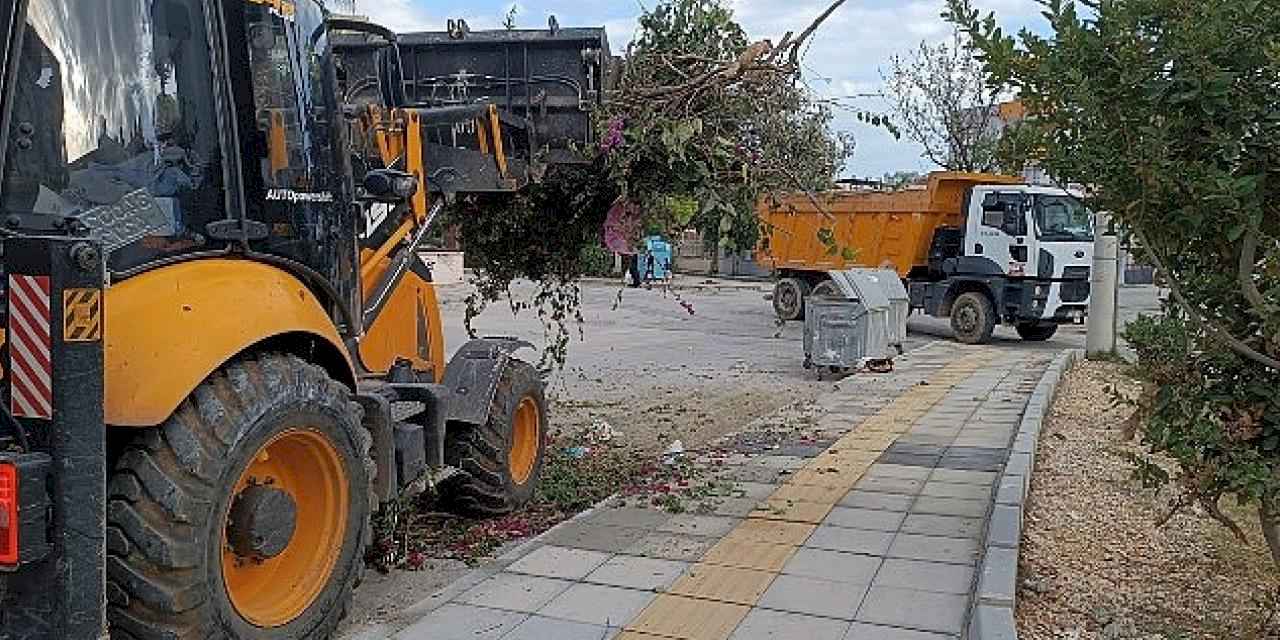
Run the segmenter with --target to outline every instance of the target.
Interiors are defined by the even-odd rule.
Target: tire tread
[[[444,497],[451,509],[467,514],[488,517],[504,515],[524,505],[508,490],[509,476],[506,455],[508,448],[509,410],[536,385],[540,409],[545,418],[545,400],[541,390],[541,381],[532,365],[520,360],[512,359],[506,366],[496,385],[486,423],[482,425],[452,425],[446,441],[446,457],[459,471],[449,483]],[[539,461],[529,482],[536,483]],[[538,454],[541,458],[545,452],[540,448]],[[542,427],[545,438],[545,422]]]
[[[232,638],[232,633],[218,623],[211,602],[198,532],[218,496],[216,484],[237,443],[282,395],[302,393],[305,400],[350,411],[349,391],[320,368],[293,355],[266,353],[231,362],[202,383],[162,426],[140,432],[125,448],[109,481],[107,574],[108,616],[114,633],[139,640],[174,640]],[[351,584],[345,584],[338,605],[320,615],[301,637],[322,638],[331,634],[343,612],[349,607]],[[355,429],[355,450],[361,456],[371,485],[375,468],[369,453],[372,437],[364,428]],[[358,537],[354,558],[362,562],[368,532]],[[350,582],[360,571],[335,572]]]

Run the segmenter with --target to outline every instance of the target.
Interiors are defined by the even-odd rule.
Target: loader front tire
[[[329,637],[347,611],[354,585],[361,573],[368,530],[370,484],[374,469],[369,453],[371,438],[347,389],[329,377],[324,370],[291,355],[267,354],[232,362],[207,378],[161,427],[138,432],[117,461],[108,486],[108,613],[113,637],[147,640],[200,638],[288,640]]]
[[[543,381],[534,367],[523,361],[513,359],[505,366],[496,386],[485,425],[451,425],[446,440],[446,461],[460,471],[444,487],[443,498],[451,509],[468,515],[495,516],[507,514],[524,506],[533,496],[544,464],[547,421],[546,404]]]

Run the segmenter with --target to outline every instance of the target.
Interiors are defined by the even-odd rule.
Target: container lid
[[[872,271],[872,277],[879,283],[889,300],[894,301],[906,301],[910,299],[906,288],[902,280],[896,271],[889,269],[880,269]]]
[[[852,269],[848,270],[828,272],[830,276],[847,298],[859,300],[870,310],[887,310],[891,306],[889,297],[880,281],[882,278],[873,277],[874,270],[866,269]]]

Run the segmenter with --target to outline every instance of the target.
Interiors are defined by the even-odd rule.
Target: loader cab
[[[0,224],[14,233],[96,235],[111,252],[110,268],[121,276],[186,254],[224,249],[227,245],[208,229],[228,220],[237,203],[228,194],[228,132],[218,108],[215,68],[201,0],[158,0],[152,3],[103,3],[93,0],[28,0],[14,3],[15,22],[10,30],[3,111],[4,149]]]
[[[354,219],[349,210],[354,191],[336,111],[335,82],[325,10],[319,0],[155,0],[105,3],[100,0],[17,0],[13,5],[14,27],[10,29],[2,125],[4,134],[0,223],[14,233],[88,235],[102,238],[114,282],[174,262],[232,253],[279,266],[298,276],[337,311],[358,308]]]

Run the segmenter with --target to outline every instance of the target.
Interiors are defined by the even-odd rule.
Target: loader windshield
[[[2,195],[5,223],[16,230],[38,232],[76,227],[106,234],[105,247],[134,253],[134,262],[203,244],[206,223],[225,217],[220,144],[209,44],[201,0],[30,0],[12,88]]]

